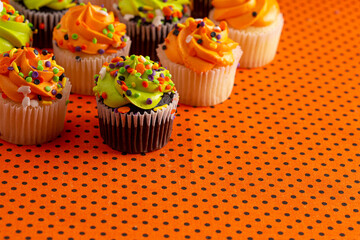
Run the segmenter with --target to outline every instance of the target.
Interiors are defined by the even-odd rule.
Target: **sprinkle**
[[[202,39],[198,39],[197,42],[198,44],[202,44],[203,40]]]
[[[58,76],[54,76],[53,79],[54,82],[58,82],[59,81],[59,77]]]
[[[57,95],[56,93],[56,98],[58,99],[62,99],[62,94],[58,93]]]
[[[19,73],[19,77],[20,75],[23,79],[24,78],[24,74],[20,72]]]
[[[104,35],[107,35],[108,34],[108,30],[107,29],[103,29],[103,31],[102,31]]]
[[[217,49],[217,44],[213,43],[210,43],[209,46],[214,49]]]
[[[105,92],[104,91],[101,95],[101,96],[103,99],[107,99],[107,93]]]
[[[131,85],[134,89],[136,87],[136,83],[134,82],[132,82]]]
[[[102,80],[105,76],[106,72],[106,67],[102,67],[99,73],[101,79],[102,77]]]
[[[113,34],[112,33],[108,33],[107,36],[107,37],[112,38],[113,38]]]
[[[26,82],[32,82],[32,78],[30,77],[26,77],[25,81],[26,79]]]
[[[140,93],[137,93],[137,91],[134,95],[135,99],[136,98],[140,97]]]
[[[35,79],[34,82],[35,85],[39,85],[40,84],[40,80],[39,79]]]
[[[119,70],[120,73],[122,74],[126,72],[126,69],[123,67],[122,66]]]
[[[51,94],[55,96],[57,93],[57,92],[54,88],[51,92]]]
[[[257,16],[257,12],[253,11],[255,12],[252,12],[252,16],[255,17]]]
[[[32,79],[33,77],[34,79],[39,77],[39,73],[37,71],[33,71],[31,75]]]
[[[180,30],[175,29],[173,32],[174,35],[177,36],[178,36],[180,32],[178,31]]]
[[[148,87],[148,82],[147,81],[143,81],[142,84],[143,87],[146,88]]]
[[[154,112],[167,108],[168,106],[166,103],[165,105],[154,108],[153,111],[156,111]]]
[[[53,71],[54,74],[58,74],[59,73],[59,69],[58,68],[54,68]]]
[[[105,50],[101,49],[99,49],[98,52],[100,54],[104,54],[105,52]]]
[[[148,80],[153,81],[154,79],[155,78],[151,75],[149,75],[148,78]]]
[[[167,48],[168,47],[164,44],[162,47],[163,50],[166,50]]]
[[[93,38],[92,41],[94,44],[97,44],[97,39],[95,38]]]
[[[192,35],[189,35],[187,36],[185,41],[187,42],[185,43],[190,43],[193,37]]]
[[[113,24],[109,24],[108,27],[108,28],[110,31],[111,32],[115,32],[115,29]]]
[[[45,57],[48,53],[48,51],[44,49],[43,51],[42,49],[42,53]]]
[[[117,108],[117,112],[120,113],[126,113],[130,111],[131,109],[128,107],[119,107],[121,108]]]
[[[61,24],[58,24],[56,27],[56,29],[59,29],[61,26]]]
[[[149,97],[146,101],[147,104],[150,105],[152,104],[152,99],[150,98]]]
[[[45,64],[45,66],[49,68],[50,66],[51,68],[51,62],[50,61],[46,61]]]
[[[51,90],[52,89],[48,86],[47,86],[44,88],[46,92],[50,92]]]
[[[42,101],[42,104],[45,105],[52,105],[52,101]]]
[[[131,96],[132,94],[131,90],[127,90],[126,93],[127,96]]]
[[[74,33],[73,35],[72,33],[72,39],[77,40],[78,38],[78,34]]]
[[[195,34],[192,36],[196,39],[201,39],[201,35]]]
[[[219,40],[223,37],[219,34],[216,36],[217,40]]]

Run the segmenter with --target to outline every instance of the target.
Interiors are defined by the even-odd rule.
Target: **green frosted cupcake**
[[[8,51],[15,47],[20,47],[24,46],[28,47],[32,44],[33,30],[34,30],[33,25],[26,20],[24,16],[19,14],[19,12],[14,9],[11,5],[0,1],[0,19],[1,17],[0,24],[0,53]]]
[[[69,8],[76,5],[73,0],[61,0],[63,1],[55,0],[10,0],[10,4],[11,4],[31,22],[34,23],[35,28],[38,29],[38,34],[34,35],[34,47],[41,48],[52,48],[52,33],[53,29],[61,19],[61,18],[66,12]]]
[[[118,57],[113,59],[110,64],[105,64],[100,71],[99,75],[95,76],[96,85],[94,88],[97,102],[99,117],[100,132],[106,144],[117,150],[122,152],[135,153],[150,152],[161,148],[169,141],[171,134],[179,96],[173,83],[169,71],[152,61],[147,57],[133,55],[130,57]]]

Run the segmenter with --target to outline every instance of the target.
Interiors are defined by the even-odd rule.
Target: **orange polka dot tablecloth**
[[[100,136],[94,98],[72,95],[63,134],[52,142],[39,146],[17,146],[0,141],[0,239],[235,239],[360,239],[360,177],[359,173],[360,139],[359,95],[360,69],[360,4],[359,0],[295,1],[280,0],[280,5],[286,21],[276,59],[270,64],[262,68],[239,71],[231,98],[223,104],[207,108],[197,108],[180,105],[171,140],[166,147],[156,152],[140,155],[121,154],[104,145]]]

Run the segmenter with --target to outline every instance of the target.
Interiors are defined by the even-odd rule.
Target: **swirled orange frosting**
[[[3,93],[1,97],[7,97],[16,102],[23,102],[24,94],[18,91],[20,87],[29,87],[30,91],[27,95],[30,99],[49,101],[57,98],[61,98],[61,93],[64,86],[65,88],[65,78],[63,77],[64,69],[57,64],[53,58],[53,54],[48,54],[46,50],[40,53],[35,49],[31,48],[17,49],[16,48],[4,53],[0,57],[0,91]]]
[[[81,4],[78,6],[70,8],[68,12],[63,16],[59,24],[54,29],[53,34],[53,38],[60,48],[68,49],[73,52],[83,52],[87,54],[96,54],[111,53],[126,46],[127,37],[125,37],[126,29],[125,25],[115,20],[113,12],[109,12],[104,8],[87,3],[87,5]]]
[[[240,30],[250,26],[258,27],[262,27],[267,26],[274,22],[280,12],[280,9],[277,0],[213,0],[212,3],[215,8],[214,13],[214,19],[218,21],[225,20],[232,27]]]
[[[228,38],[228,28],[226,22],[221,22],[219,26],[216,26],[212,21],[207,18],[200,20],[196,20],[192,18],[188,18],[185,24],[177,24],[173,30],[169,34],[165,40],[165,44],[163,47],[168,58],[173,62],[183,65],[192,70],[198,73],[205,72],[216,67],[228,66],[234,63],[234,56],[232,50],[236,48],[239,44]]]

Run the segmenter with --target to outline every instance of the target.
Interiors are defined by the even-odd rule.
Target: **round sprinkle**
[[[20,72],[19,71],[19,76],[24,77],[24,74]]]
[[[114,26],[115,25],[112,24],[108,25],[108,29],[112,32],[116,31],[115,30]]]
[[[54,89],[52,90],[51,91],[52,95],[56,95],[57,93],[58,92]]]
[[[44,88],[46,92],[50,92],[51,91],[51,87],[47,86]]]
[[[58,74],[59,73],[59,69],[58,68],[54,68],[53,71],[54,74]]]
[[[54,76],[53,79],[54,82],[58,82],[59,81],[59,77],[58,76]]]
[[[46,50],[42,50],[42,53],[45,57],[48,53],[48,51]]]
[[[211,32],[210,36],[213,37],[217,36],[216,35],[216,33],[215,32]]]
[[[167,48],[166,44],[165,46],[164,44],[162,47],[163,50],[166,50]]]
[[[26,82],[32,82],[32,78],[30,77],[26,77],[25,81],[26,79]]]
[[[72,34],[72,39],[77,40],[78,38],[78,34],[74,34],[76,33]]]
[[[94,44],[97,44],[97,39],[95,38],[93,38],[92,41]]]
[[[152,70],[151,69],[147,69],[146,72],[146,74],[150,75],[151,73],[152,75]]]
[[[141,73],[137,72],[135,75],[135,76],[140,77],[141,77]]]
[[[144,88],[147,88],[148,86],[148,82],[147,81],[143,81],[142,84]]]
[[[58,93],[57,95],[56,93],[56,98],[59,99],[63,98],[62,97],[62,94]]]
[[[51,68],[51,62],[50,61],[46,61],[45,64],[45,66],[49,68],[50,66]]]
[[[119,70],[119,71],[121,74],[125,73],[126,69],[123,67],[122,66]]]
[[[42,71],[44,70],[44,67],[40,65],[38,65],[37,70]]]
[[[113,38],[113,34],[112,33],[108,33],[107,35],[109,38]]]
[[[127,96],[131,96],[132,94],[131,90],[127,90],[126,93]]]
[[[105,52],[105,50],[101,49],[99,49],[98,52],[100,54],[104,54]]]
[[[147,104],[150,105],[152,104],[152,99],[150,98],[149,97],[146,101]]]
[[[131,55],[130,59],[133,60],[137,57],[135,55]]]
[[[197,42],[198,44],[202,44],[203,40],[202,39],[198,39]]]
[[[37,71],[33,71],[31,75],[32,78],[38,78],[39,77],[39,73]]]
[[[36,85],[40,84],[40,80],[39,79],[35,79],[34,82],[35,86]]]
[[[107,29],[103,29],[103,34],[106,35],[108,34],[108,30]]]
[[[255,17],[257,16],[257,12],[252,12],[252,16]]]
[[[39,54],[38,50],[34,49],[34,52],[37,56]]]
[[[135,93],[134,96],[136,98],[140,97],[140,93]]]

